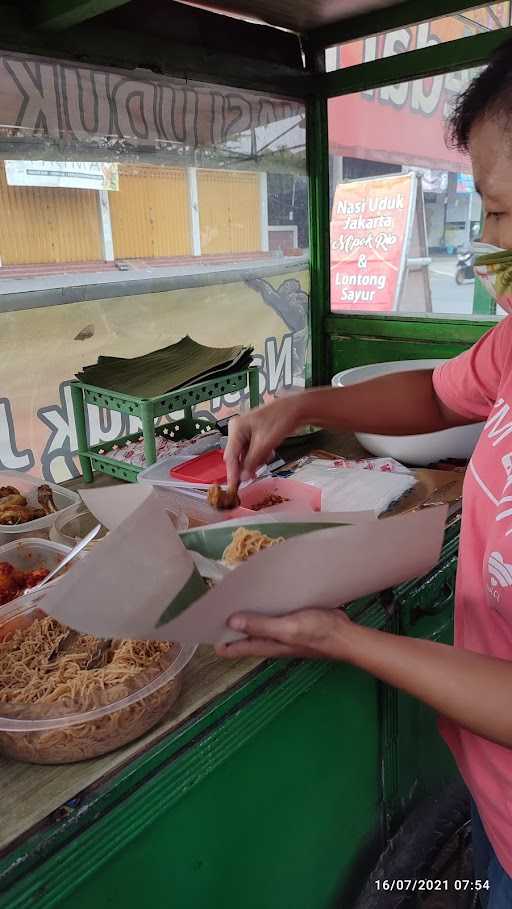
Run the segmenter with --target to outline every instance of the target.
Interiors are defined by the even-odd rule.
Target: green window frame
[[[328,99],[366,90],[485,65],[490,56],[499,45],[512,36],[512,28],[506,28],[457,40],[332,72],[313,75],[314,92],[308,103],[308,123],[307,140],[310,187],[310,235],[312,374],[313,384],[324,384],[329,381],[329,339],[343,333],[344,320],[357,318],[362,332],[374,330],[375,322],[371,315],[332,314],[330,310],[329,176]],[[362,25],[363,19],[368,29],[367,34],[373,34],[425,20],[425,5],[412,2],[371,17],[362,17],[336,29],[330,31],[328,44],[341,43],[363,36]],[[430,4],[428,19],[482,4],[469,3],[464,6],[460,1],[456,4]],[[474,314],[493,315],[490,299],[482,289],[476,292]],[[430,325],[440,322],[452,330],[474,320],[474,316],[464,320],[427,318]],[[315,48],[313,35],[310,47],[311,58],[318,60],[319,46],[328,46],[321,39]],[[398,325],[404,318],[397,315],[387,315],[390,324]],[[409,326],[413,324],[410,318],[404,317]],[[490,324],[481,322],[482,330]],[[419,321],[425,326],[426,319]]]

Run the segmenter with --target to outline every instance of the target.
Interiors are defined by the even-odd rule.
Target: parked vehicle
[[[474,268],[475,256],[472,250],[465,247],[459,247],[457,254],[457,261],[455,277],[456,283],[461,286],[467,280],[475,280]]]

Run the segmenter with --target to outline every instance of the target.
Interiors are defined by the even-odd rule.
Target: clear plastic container
[[[0,471],[0,486],[11,486],[19,490],[20,494],[25,496],[29,505],[37,507],[37,501],[38,487],[44,484],[51,487],[55,504],[58,510],[54,513],[32,521],[15,525],[0,524],[0,544],[8,542],[26,536],[44,538],[48,538],[50,529],[58,518],[65,514],[70,515],[79,509],[81,502],[80,496],[76,492],[27,474],[14,471]]]
[[[18,570],[29,572],[43,567],[50,571],[57,567],[72,547],[42,539],[25,537],[19,540],[13,541],[0,547],[0,562],[7,562],[11,564]],[[58,583],[59,575],[53,581],[49,582],[48,586]],[[83,558],[86,553],[80,553],[76,558]],[[9,604],[3,604],[2,608]]]
[[[73,547],[89,533],[98,524],[97,520],[89,511],[85,510],[71,515],[65,513],[58,515],[54,525],[50,529],[49,534],[52,541],[66,546]],[[102,528],[98,535],[89,545],[87,549],[94,546],[104,538],[108,532],[106,528]]]
[[[171,456],[158,461],[141,471],[137,477],[137,481],[143,483],[175,491],[184,490],[192,491],[196,489],[207,489],[209,484],[199,482],[192,484],[184,480],[180,480],[175,478],[171,475],[171,471],[184,466],[191,461],[196,459],[188,458],[186,459],[175,456]]]
[[[165,656],[164,666],[147,673],[143,671],[132,680],[129,693],[116,699],[114,691],[112,697],[93,709],[87,709],[79,702],[65,706],[61,698],[53,702],[30,704],[6,704],[1,701],[2,688],[0,683],[0,752],[13,759],[39,764],[65,764],[96,757],[114,750],[140,737],[159,722],[169,711],[179,696],[182,682],[182,672],[194,654],[196,647],[175,644]],[[44,590],[26,595],[0,608],[0,679],[2,654],[1,643],[20,628],[27,628],[37,619],[44,617]]]
[[[14,565],[16,569],[28,572],[40,567],[44,567],[53,570],[70,550],[69,546],[38,538],[27,538],[10,542],[0,547],[0,562],[8,562]]]
[[[97,525],[98,521],[91,512],[85,510],[70,516],[65,515],[57,520],[50,530],[50,540],[73,548],[81,540]],[[168,513],[175,528],[180,531],[188,529],[189,522],[185,515],[179,515],[168,509]],[[97,536],[88,545],[85,551],[89,551],[104,539],[108,533],[107,528],[102,527]]]

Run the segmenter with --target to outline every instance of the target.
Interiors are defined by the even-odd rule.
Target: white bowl
[[[406,464],[417,466],[425,466],[446,459],[457,459],[466,460],[470,458],[485,423],[452,428],[434,433],[405,436],[391,436],[363,433],[356,433],[357,440],[369,453],[383,457],[392,457]],[[388,373],[428,369],[432,369],[446,361],[442,359],[426,359],[424,360],[406,360],[365,365],[349,369],[336,374],[332,379],[332,385],[336,387],[344,387],[362,382]]]

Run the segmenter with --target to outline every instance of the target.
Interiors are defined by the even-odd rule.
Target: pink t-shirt
[[[508,317],[468,351],[441,366],[434,372],[434,387],[439,398],[452,410],[468,418],[485,420],[486,424],[468,468],[464,485],[463,512],[456,594],[455,627],[455,646],[512,661],[512,317]],[[440,726],[476,802],[486,830],[502,866],[512,876],[512,750],[492,743],[443,719]]]

